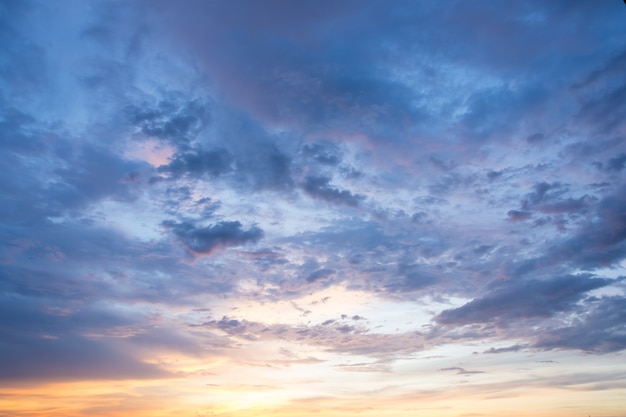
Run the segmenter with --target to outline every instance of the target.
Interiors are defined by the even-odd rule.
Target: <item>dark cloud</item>
[[[337,146],[330,144],[325,144],[315,143],[313,144],[307,144],[302,147],[302,152],[305,156],[313,159],[319,163],[324,165],[328,165],[333,166],[338,165],[341,161],[341,155],[339,150]]]
[[[521,221],[526,220],[532,217],[532,212],[519,210],[508,210],[507,214],[510,220],[515,222],[517,221]]]
[[[596,299],[590,299],[585,302],[588,312],[577,320],[570,326],[562,327],[543,332],[537,336],[536,347],[546,349],[577,349],[599,353],[616,352],[626,348],[626,298],[619,296],[613,296]]]
[[[596,198],[586,195],[577,199],[569,198],[549,203],[542,204],[536,207],[537,210],[543,213],[568,213],[585,214],[591,206],[596,200]]]
[[[441,176],[434,176],[434,179],[428,189],[433,195],[445,195],[461,188],[471,187],[476,179],[476,175],[464,175],[458,172],[453,171],[450,166],[450,171]]]
[[[279,267],[283,265],[287,265],[289,262],[280,251],[275,250],[267,248],[263,248],[255,251],[242,251],[239,253],[255,262],[253,263],[264,271],[269,271],[275,268]]]
[[[503,171],[499,171],[489,170],[487,173],[487,178],[491,181],[495,180],[501,177],[504,173]]]
[[[51,380],[125,379],[165,378],[173,376],[158,366],[144,363],[130,348],[129,341],[135,333],[146,331],[140,327],[138,317],[131,318],[101,308],[68,304],[62,304],[64,299],[44,298],[37,299],[3,293],[0,309],[2,316],[11,320],[0,320],[0,336],[4,341],[0,346],[0,364],[3,370],[0,379],[12,381],[30,380],[39,382]]]
[[[446,368],[442,368],[438,370],[441,371],[455,371],[459,375],[468,375],[485,373],[482,371],[470,371],[460,367],[450,367]]]
[[[483,352],[485,354],[495,354],[500,353],[517,352],[528,348],[528,345],[514,345],[510,346],[501,348],[493,348],[493,347]]]
[[[330,277],[335,273],[335,271],[331,269],[319,269],[313,272],[306,278],[307,282],[312,283],[329,278]]]
[[[626,101],[626,85],[608,92],[601,98],[589,100],[582,107],[580,113],[581,120],[582,119],[599,126],[598,127],[602,133],[609,133],[622,124],[626,113],[626,105],[622,104]]]
[[[492,245],[479,245],[479,246],[473,249],[473,253],[480,256],[484,255],[490,252],[494,249],[494,246]]]
[[[242,170],[249,170],[252,175],[251,181],[255,187],[262,189],[267,189],[290,190],[293,186],[293,180],[291,176],[291,158],[274,145],[269,145],[255,153],[253,149],[247,154],[246,159],[242,160]]]
[[[422,212],[421,211],[419,212],[413,213],[411,217],[411,221],[415,223],[420,223],[424,221],[428,215],[426,214],[428,213]]]
[[[527,209],[531,209],[535,206],[547,200],[553,200],[555,199],[567,191],[567,187],[565,185],[558,183],[554,183],[550,184],[545,182],[541,182],[534,185],[535,191],[527,195],[526,199],[522,202],[522,208]]]
[[[174,8],[166,2],[158,3],[166,27],[176,32],[186,46],[191,46],[230,101],[260,117],[285,125],[329,128],[346,132],[364,132],[383,142],[391,140],[400,142],[413,127],[426,125],[435,121],[445,123],[454,109],[464,109],[461,137],[482,138],[503,130],[509,132],[523,120],[526,112],[539,108],[549,99],[547,85],[561,84],[580,68],[589,68],[588,61],[575,54],[559,52],[578,35],[580,22],[587,22],[585,35],[598,41],[599,26],[613,11],[611,7],[569,7],[538,2],[504,8],[494,17],[493,8],[456,1],[452,7],[440,5],[427,8],[414,7],[410,2],[400,1],[391,6],[374,1],[366,6],[349,1],[330,6],[325,3],[315,13],[305,16],[306,6],[290,14],[282,10],[269,17],[266,8],[245,2],[237,8],[220,2],[209,5],[193,2]],[[438,85],[450,85],[435,74],[441,74],[440,65],[449,63],[478,70],[488,74],[502,74],[511,83],[497,83],[447,98],[436,90]],[[553,20],[561,22],[557,32],[549,22]],[[414,90],[413,79],[420,79],[421,86]],[[276,20],[287,13],[292,20]],[[446,101],[439,109],[431,103]],[[620,33],[613,21],[610,30]],[[375,31],[371,26],[373,19],[377,22]],[[432,26],[433,21],[441,22],[439,27]]]
[[[244,192],[255,191],[259,192],[271,190],[285,192],[291,192],[294,187],[294,180],[292,176],[292,160],[293,153],[289,142],[284,141],[281,137],[271,134],[260,124],[246,115],[235,112],[224,116],[224,120],[219,120],[225,125],[217,132],[219,136],[219,147],[227,150],[233,156],[233,174],[234,186],[244,188]]]
[[[431,163],[442,171],[444,172],[448,172],[453,170],[459,165],[453,161],[445,161],[434,155],[429,156],[429,162]]]
[[[622,73],[626,70],[626,51],[622,51],[610,59],[602,68],[594,70],[581,81],[573,84],[572,89],[576,90],[584,88],[598,83],[604,81],[608,78],[613,76],[620,79]]]
[[[226,291],[230,288],[227,281],[215,277],[208,279],[206,274],[196,274],[191,267],[177,264],[176,247],[167,242],[145,241],[134,239],[103,226],[102,221],[66,221],[62,223],[46,222],[30,229],[24,227],[9,229],[3,224],[0,228],[0,259],[2,263],[0,270],[0,291],[17,294],[30,298],[47,298],[61,306],[103,302],[113,299],[120,303],[151,302],[180,302],[200,291]],[[172,286],[179,274],[185,274],[188,279]],[[106,258],[106,265],[101,264]]]
[[[582,212],[586,216],[578,219],[571,233],[566,234],[563,238],[551,240],[547,246],[542,248],[541,255],[529,257],[522,260],[517,259],[508,263],[506,268],[510,277],[521,277],[532,273],[539,274],[552,270],[558,267],[592,271],[597,268],[612,266],[626,258],[626,216],[623,186],[613,190],[613,193],[607,195],[601,199],[585,199],[585,204]],[[558,225],[560,219],[550,220]]]
[[[402,132],[398,127],[411,118],[418,119],[413,102],[414,94],[400,83],[385,76],[373,65],[367,65],[376,55],[376,51],[383,52],[382,40],[371,38],[365,45],[361,40],[367,22],[356,21],[358,31],[348,30],[337,18],[342,17],[360,17],[377,11],[346,1],[334,5],[326,4],[307,16],[302,14],[309,6],[294,7],[293,22],[275,19],[292,6],[281,6],[269,16],[266,8],[249,3],[237,8],[223,3],[209,5],[193,2],[174,9],[166,2],[159,3],[168,27],[174,26],[182,38],[191,45],[231,102],[261,117],[284,124],[346,128],[345,121],[354,130],[371,132],[380,137],[389,131]],[[212,40],[200,46],[197,40],[200,33],[202,38]],[[328,49],[320,46],[332,41],[334,46]],[[322,31],[318,25],[330,25]]]
[[[539,143],[544,141],[545,137],[543,134],[539,133],[534,133],[536,134],[529,135],[526,139],[528,143],[533,144]]]
[[[38,6],[29,2],[5,1],[0,6],[0,40],[5,46],[0,53],[0,78],[3,82],[0,85],[3,97],[18,96],[31,99],[36,99],[37,94],[49,88],[46,82],[49,81],[49,63],[46,57],[45,49],[30,39],[27,32],[29,25],[28,19]]]
[[[207,104],[197,99],[188,101],[183,93],[170,93],[155,105],[145,103],[138,105],[132,104],[127,106],[125,110],[129,120],[143,135],[166,140],[178,146],[184,146],[192,140],[197,138],[210,121],[210,115]]]
[[[512,282],[501,283],[484,295],[458,308],[442,312],[435,318],[438,323],[446,325],[462,325],[474,323],[492,323],[497,325],[506,326],[508,322],[531,318],[548,318],[559,312],[565,312],[575,309],[578,302],[583,299],[585,294],[589,291],[609,285],[612,281],[605,279],[583,276],[567,276],[543,280],[520,280]]]
[[[626,95],[626,85],[620,75],[626,66],[626,52],[621,51],[618,55],[610,59],[602,68],[593,70],[585,79],[572,85],[572,89],[579,94],[581,106],[577,117],[593,126],[596,130],[603,134],[620,131],[615,128],[623,125],[624,116],[626,112],[626,107],[623,103]]]
[[[0,145],[5,152],[10,152],[21,155],[40,155],[48,150],[46,144],[42,139],[40,135],[34,134],[33,130],[43,130],[41,129],[32,129],[38,125],[35,118],[29,114],[10,106],[0,98],[0,108],[2,115],[0,118],[0,134],[2,139]]]
[[[122,201],[131,201],[136,198],[141,190],[138,186],[137,180],[152,170],[147,164],[129,161],[123,159],[104,148],[93,146],[85,145],[74,154],[66,158],[67,167],[57,169],[58,180],[52,182],[47,191],[49,195],[51,208],[56,208],[60,213],[64,210],[81,209],[106,197]]]
[[[507,86],[474,92],[468,99],[467,103],[469,110],[463,117],[463,126],[468,127],[476,138],[485,138],[496,132],[501,132],[506,129],[510,129],[520,121],[522,115],[527,113],[529,108],[535,108],[540,106],[548,96],[545,90],[531,86],[513,91]]]
[[[188,222],[177,223],[170,221],[166,221],[162,224],[171,230],[178,238],[188,251],[196,255],[210,255],[216,248],[239,246],[249,243],[254,243],[260,240],[264,234],[262,230],[256,226],[253,226],[247,230],[243,229],[242,224],[237,221],[222,221],[212,225],[204,227],[198,227]]]
[[[609,159],[606,164],[606,170],[608,171],[612,171],[621,172],[624,167],[626,163],[626,153],[623,153],[618,156],[610,159]]]
[[[386,285],[388,291],[403,293],[407,292],[418,291],[435,284],[441,280],[438,273],[423,265],[411,264],[400,264],[398,267],[399,280],[389,280]]]
[[[210,151],[200,150],[195,150],[183,153],[176,154],[167,165],[160,166],[158,170],[160,172],[169,173],[176,177],[187,175],[194,177],[200,177],[205,174],[216,176],[226,173],[232,170],[232,165],[234,160],[231,154],[224,149],[215,149]]]
[[[106,199],[121,202],[131,202],[136,200],[142,193],[152,169],[148,164],[136,161],[129,161],[105,146],[96,145],[88,142],[73,144],[76,138],[56,132],[45,124],[20,111],[14,120],[5,119],[2,125],[7,128],[1,135],[7,135],[1,146],[4,150],[1,158],[6,174],[0,181],[1,198],[0,212],[4,211],[5,219],[12,218],[14,223],[46,221],[49,217],[76,216],[83,210]],[[31,169],[36,165],[38,170]]]
[[[340,190],[329,185],[331,178],[325,177],[308,176],[305,180],[303,187],[304,191],[313,198],[323,200],[331,203],[345,205],[356,208],[365,197],[358,194],[353,194],[347,190]]]
[[[593,206],[593,218],[582,224],[575,234],[551,247],[546,255],[537,261],[552,264],[560,262],[567,262],[576,267],[586,269],[596,268],[601,264],[607,266],[626,258],[626,199],[623,186],[615,190],[614,194],[608,195]]]
[[[541,182],[534,185],[534,191],[526,195],[522,202],[519,210],[511,210],[507,213],[510,220],[514,222],[527,220],[533,217],[536,213],[579,216],[587,214],[591,209],[597,198],[587,195],[578,198],[564,197],[569,191],[569,187],[558,182],[550,184],[545,182]],[[556,219],[551,222],[555,224],[562,230],[565,230],[564,226],[566,219]],[[535,225],[542,225],[549,222],[550,219],[543,218],[536,220]]]
[[[119,350],[105,345],[82,339],[72,338],[59,340],[43,338],[39,340],[28,340],[21,344],[3,344],[0,350],[3,359],[0,363],[4,369],[0,379],[11,381],[29,380],[36,381],[124,379],[168,378],[174,376],[155,365],[143,363],[140,359],[131,357]]]

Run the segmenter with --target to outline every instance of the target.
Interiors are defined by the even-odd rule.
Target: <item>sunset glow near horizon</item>
[[[626,5],[618,0],[480,1],[97,0],[0,1],[0,417],[166,416],[187,417],[371,417],[457,416],[626,417]]]

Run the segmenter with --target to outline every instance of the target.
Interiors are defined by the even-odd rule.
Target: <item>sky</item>
[[[440,1],[260,0],[1,0],[0,11],[0,416],[207,417],[365,417],[626,416],[626,6],[619,0]]]

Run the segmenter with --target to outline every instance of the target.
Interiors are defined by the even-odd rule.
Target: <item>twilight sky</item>
[[[625,417],[626,409],[626,6],[619,0],[482,1],[104,0],[1,0],[0,11],[0,417],[152,416],[156,417],[461,416]]]

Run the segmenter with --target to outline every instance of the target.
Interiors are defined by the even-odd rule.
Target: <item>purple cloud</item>
[[[253,226],[247,230],[244,230],[241,223],[237,221],[224,221],[204,227],[197,227],[192,224],[187,222],[177,223],[170,221],[166,221],[162,224],[174,233],[188,251],[197,256],[208,255],[212,254],[215,249],[222,247],[227,247],[240,246],[249,243],[254,243],[260,240],[264,234],[262,230],[256,226]]]
[[[363,195],[354,194],[347,190],[340,190],[329,185],[331,179],[327,177],[322,177],[308,176],[303,185],[304,191],[313,198],[323,200],[332,203],[344,205],[352,207],[357,207],[361,201],[365,199]]]

